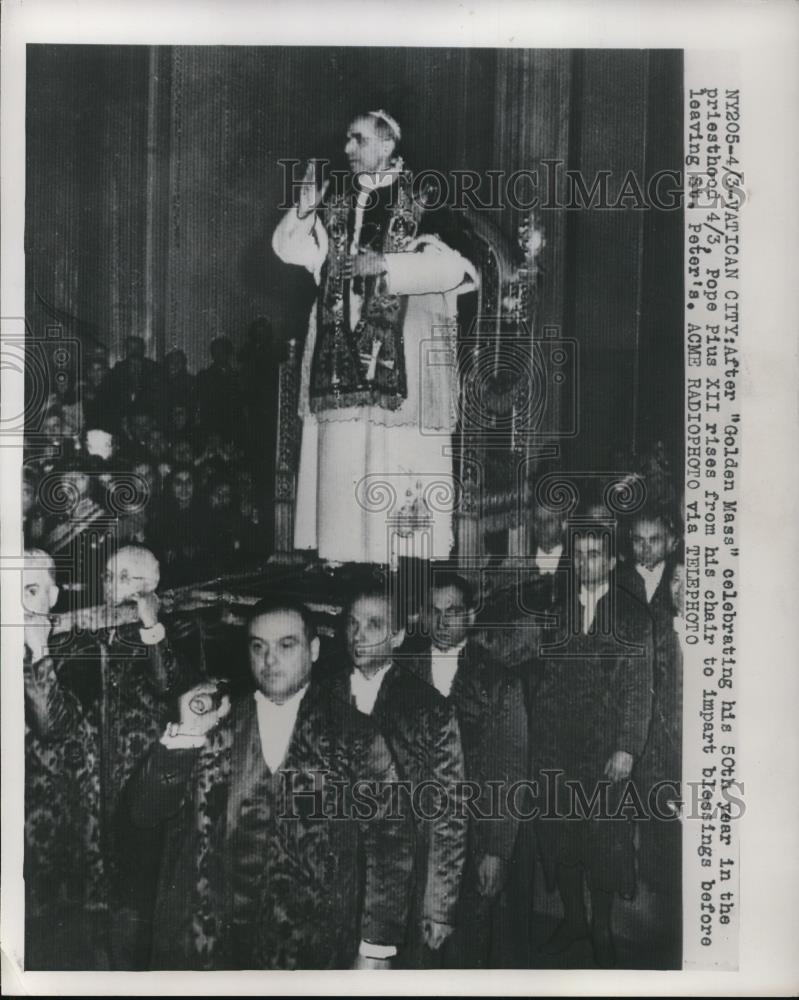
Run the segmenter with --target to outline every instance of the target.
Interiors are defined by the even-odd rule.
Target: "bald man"
[[[122,546],[108,561],[103,576],[104,597],[109,609],[126,605],[136,606],[139,621],[95,635],[71,635],[52,650],[61,660],[57,678],[69,694],[74,697],[95,735],[97,745],[96,796],[97,825],[111,919],[110,964],[115,969],[145,968],[149,947],[149,926],[156,883],[159,846],[155,839],[131,830],[123,795],[124,786],[141,758],[160,736],[176,697],[202,676],[202,653],[196,632],[181,642],[182,655],[177,657],[163,623],[158,618],[159,601],[155,591],[159,582],[159,564],[151,552],[140,545]]]

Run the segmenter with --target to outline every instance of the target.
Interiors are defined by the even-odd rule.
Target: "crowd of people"
[[[103,563],[108,546],[133,542],[147,546],[160,559],[162,583],[171,587],[255,565],[269,554],[272,540],[272,468],[276,434],[275,389],[279,359],[274,349],[268,320],[253,322],[235,368],[231,340],[221,335],[210,343],[212,363],[195,376],[188,372],[186,354],[178,348],[168,352],[162,365],[146,357],[143,338],[127,337],[124,357],[110,369],[106,349],[97,347],[82,359],[83,379],[71,378],[68,370],[55,380],[40,431],[29,446],[24,467],[23,512],[25,545],[46,549],[55,558],[63,605],[92,605],[100,595],[88,567]]]
[[[208,669],[202,635],[190,615],[160,615],[156,591],[171,566],[165,549],[135,541],[117,548],[98,577],[101,596],[110,606],[135,608],[135,623],[94,635],[53,637],[48,616],[60,598],[54,554],[29,538],[25,573],[26,809],[26,963],[29,968],[146,969],[253,969],[496,967],[544,964],[586,946],[600,968],[618,963],[613,903],[645,886],[659,900],[659,943],[677,967],[680,953],[681,565],[677,524],[663,508],[642,508],[617,529],[594,510],[576,519],[539,507],[531,515],[536,554],[513,586],[487,588],[453,563],[430,563],[418,605],[401,608],[395,578],[376,567],[353,567],[343,577],[337,635],[320,637],[317,616],[300,600],[275,592],[248,610],[246,628],[250,688],[237,692]],[[530,929],[535,869],[562,901],[562,921],[540,941]],[[192,494],[193,476],[177,465],[169,472],[175,503]],[[192,529],[208,571],[222,571],[210,536]],[[601,792],[600,814],[584,808]]]

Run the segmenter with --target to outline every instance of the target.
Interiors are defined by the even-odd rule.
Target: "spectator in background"
[[[162,375],[160,365],[145,356],[145,343],[141,337],[130,336],[125,339],[125,357],[116,364],[109,375],[109,404],[116,408],[117,418],[117,430],[121,425],[123,416],[133,407],[153,413],[157,412],[162,395]]]
[[[194,442],[197,437],[197,429],[194,410],[190,410],[186,404],[179,399],[170,403],[165,428],[166,436],[172,446],[176,441],[185,439]]]
[[[48,473],[60,462],[71,459],[76,450],[74,437],[69,433],[69,429],[65,427],[60,407],[50,407],[45,413],[41,429],[44,440],[41,445],[37,445],[35,452],[30,458],[30,463],[41,474]]]
[[[209,435],[205,449],[195,462],[197,470],[197,484],[204,496],[208,496],[208,485],[211,479],[218,477],[231,478],[238,461],[238,457],[234,452],[232,445],[222,439],[221,435],[214,433]]]
[[[205,436],[205,446],[197,458],[197,464],[202,465],[216,461],[220,462],[226,465],[230,465],[236,456],[233,448],[230,442],[223,438],[221,434],[217,432],[213,432]]]
[[[234,440],[241,436],[243,428],[243,416],[241,386],[238,374],[232,366],[233,346],[229,338],[225,336],[218,336],[211,343],[210,349],[212,360],[211,365],[198,374],[198,389],[201,426],[205,435],[216,433],[225,441]]]
[[[248,524],[241,514],[238,499],[235,495],[232,479],[226,474],[213,474],[206,484],[206,506],[203,524],[203,536],[206,540],[205,554],[207,561],[206,571],[211,574],[231,572],[249,556],[248,549],[252,540]]]
[[[149,440],[150,432],[157,426],[150,410],[140,404],[135,404],[124,410],[121,416],[120,450],[128,461],[133,461],[149,458]]]
[[[65,432],[73,436],[80,436],[85,427],[84,409],[82,405],[80,388],[71,375],[67,371],[57,373],[55,385],[56,385],[57,404],[61,409]]]
[[[152,515],[161,502],[163,480],[159,474],[157,466],[153,462],[144,460],[133,465],[131,470],[133,474],[141,480],[142,487],[145,493],[145,505],[147,510]]]
[[[104,353],[97,353],[88,360],[85,379],[81,382],[81,399],[86,426],[108,430],[113,429],[112,405],[109,396],[109,387],[108,383],[109,369],[107,358]]]
[[[162,478],[164,478],[169,474],[171,470],[169,462],[170,456],[170,449],[168,440],[161,429],[157,427],[153,427],[150,431],[147,438],[147,453],[151,462],[155,464]]]
[[[131,469],[132,487],[132,496],[127,512],[120,514],[117,526],[117,537],[120,544],[134,543],[149,546],[154,545],[153,531],[156,514],[161,498],[161,479],[157,467],[147,460],[136,463]]]
[[[60,567],[57,581],[65,598],[70,594],[72,607],[90,606],[100,602],[100,581],[97,577],[97,567],[104,565],[113,539],[113,523],[99,498],[101,487],[98,477],[89,473],[87,457],[74,456],[62,463],[44,477],[40,486],[40,496],[43,507],[50,515],[47,521],[44,547],[51,555],[60,557]]]
[[[64,433],[79,435],[82,429],[82,411],[80,406],[76,371],[73,363],[75,359],[71,356],[72,352],[61,347],[53,345],[48,359],[49,371],[49,393],[48,408],[58,408],[62,415]]]
[[[152,530],[162,568],[162,578],[165,585],[171,586],[199,580],[206,539],[202,536],[202,506],[196,486],[194,469],[189,466],[175,467],[165,484],[160,509]]]
[[[43,431],[45,435],[51,443],[56,444],[60,443],[60,439],[64,434],[64,427],[61,409],[57,406],[53,406],[46,412],[43,425]]]
[[[197,394],[197,379],[188,372],[186,355],[183,350],[176,348],[167,353],[164,358],[165,377],[164,390],[164,400],[168,407],[174,407],[177,403],[184,408],[190,420],[194,422],[198,403]]]
[[[170,462],[173,466],[178,465],[185,465],[194,466],[195,462],[195,457],[194,448],[191,440],[183,438],[175,440],[172,444],[170,455]]]

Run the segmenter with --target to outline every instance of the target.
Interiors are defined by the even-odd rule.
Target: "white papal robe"
[[[456,296],[477,289],[478,277],[471,263],[432,234],[413,238],[404,252],[385,254],[387,292],[408,297],[403,331],[408,394],[396,411],[377,406],[355,406],[312,413],[309,405],[310,373],[316,339],[316,304],[311,312],[302,363],[299,412],[303,420],[294,538],[295,549],[316,549],[324,561],[394,564],[399,556],[447,559],[453,546],[453,510],[456,498],[451,449],[458,408]],[[328,235],[318,213],[301,219],[294,208],[283,217],[273,236],[273,249],[284,262],[307,267],[318,283],[328,250]],[[355,207],[353,252],[357,249],[365,198],[360,198]],[[363,301],[351,290],[349,307],[352,326],[356,325]],[[392,175],[385,174],[383,180],[391,184]]]

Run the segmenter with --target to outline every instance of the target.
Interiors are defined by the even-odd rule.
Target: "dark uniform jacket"
[[[534,761],[543,766],[563,766],[569,776],[595,781],[602,777],[604,765],[612,753],[622,749],[637,759],[643,750],[650,724],[653,652],[651,619],[644,605],[611,580],[609,592],[598,601],[593,624],[587,635],[582,633],[582,609],[576,593],[572,601],[557,606],[555,612],[558,625],[548,632],[541,646],[541,679],[536,695],[536,724],[532,736]]]
[[[529,715],[535,692],[540,676],[536,668],[538,646],[544,630],[551,625],[554,610],[567,599],[569,580],[569,562],[565,546],[554,573],[541,573],[532,557],[528,557],[524,567],[512,573],[509,568],[497,573],[497,583],[476,623],[482,630],[481,641],[489,655],[521,678],[525,707]]]
[[[660,581],[651,599],[647,604],[644,582],[634,568],[625,569],[619,573],[619,583],[649,609],[652,622],[654,649],[652,693],[652,721],[646,745],[639,764],[637,774],[642,790],[648,793],[657,782],[665,781],[679,783],[681,779],[682,753],[682,656],[674,626],[674,608],[670,591],[671,563],[667,562]]]
[[[441,923],[453,923],[458,900],[461,877],[466,855],[467,817],[460,804],[465,773],[460,734],[453,709],[432,686],[425,683],[403,664],[395,663],[384,677],[371,717],[382,732],[395,760],[400,778],[413,789],[430,780],[446,792],[446,806],[436,818],[425,819],[417,813],[414,817],[417,836],[416,890],[414,908],[417,915]],[[351,701],[350,672],[337,672],[328,681],[341,697]],[[432,815],[436,799],[432,796],[423,803],[425,813]]]
[[[632,755],[635,767],[641,756],[650,726],[652,694],[652,623],[644,606],[611,580],[608,592],[597,602],[594,620],[587,634],[582,633],[582,609],[576,593],[572,602],[556,607],[558,622],[542,647],[541,678],[535,696],[534,711],[535,725],[531,730],[531,753],[534,777],[538,780],[540,817],[536,833],[548,883],[554,884],[556,863],[584,865],[592,887],[630,897],[635,891],[634,853],[630,825],[618,810],[627,783],[618,781],[605,788],[608,815],[582,814],[580,823],[572,818],[577,788],[589,803],[605,782],[604,770],[612,755],[619,750]]]
[[[466,780],[477,784],[480,790],[472,808],[481,817],[496,815],[498,805],[503,815],[490,819],[481,818],[471,823],[470,852],[478,858],[487,853],[508,860],[511,856],[519,822],[506,807],[506,789],[528,777],[527,720],[521,682],[517,676],[490,659],[485,649],[469,640],[461,653],[459,665],[448,699],[454,709],[459,726],[464,756]],[[426,684],[433,686],[431,650],[417,659],[413,669]],[[499,790],[492,792],[491,783]]]

